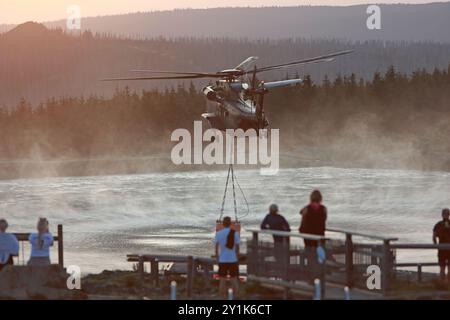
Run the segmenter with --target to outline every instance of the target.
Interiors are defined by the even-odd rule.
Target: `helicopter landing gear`
[[[258,133],[262,139],[270,139],[271,129],[268,121],[265,118],[263,129],[260,129]]]
[[[218,130],[212,126],[210,122],[211,121],[206,120],[202,122],[206,122],[208,127],[208,129],[209,129]],[[211,137],[210,141],[213,143],[216,141],[216,138],[220,138],[217,133],[216,135]],[[220,142],[220,139],[219,140]]]

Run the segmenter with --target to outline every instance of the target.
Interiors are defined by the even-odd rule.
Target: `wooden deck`
[[[245,262],[248,282],[254,282],[266,287],[284,292],[284,296],[287,300],[293,293],[306,299],[310,299],[317,295],[317,290],[313,283],[315,279],[320,280],[320,295],[322,299],[347,299],[349,294],[352,299],[394,299],[410,297],[444,297],[448,292],[437,289],[422,290],[421,284],[433,278],[433,274],[423,272],[423,268],[437,266],[437,262],[397,261],[396,251],[401,250],[427,250],[450,249],[450,245],[418,244],[398,243],[397,237],[385,237],[335,228],[329,228],[325,236],[255,229],[246,229],[252,235],[247,241],[247,249]],[[206,257],[141,254],[127,255],[127,261],[138,263],[137,271],[144,275],[144,264],[149,262],[153,283],[158,286],[160,265],[164,263],[174,264],[176,268],[172,272],[186,275],[188,298],[192,295],[193,278],[200,276],[211,280],[216,268],[216,260]],[[368,266],[379,266],[381,273],[381,289],[369,290],[367,286],[367,270]],[[303,240],[316,240],[326,253],[326,260],[322,263],[315,263],[316,256],[303,247]],[[273,235],[286,239],[283,245],[273,243]],[[402,272],[403,268],[413,268],[417,271]],[[408,280],[405,290],[405,273]],[[345,287],[351,292],[346,295]],[[354,239],[363,237],[361,242]],[[163,272],[171,272],[170,267]]]

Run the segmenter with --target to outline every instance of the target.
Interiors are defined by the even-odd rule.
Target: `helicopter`
[[[303,82],[300,78],[269,82],[265,82],[258,79],[257,74],[264,72],[311,64],[334,61],[336,57],[350,54],[354,50],[345,50],[315,57],[259,68],[255,65],[259,57],[251,56],[232,69],[226,69],[215,73],[205,72],[192,72],[164,71],[140,69],[130,70],[132,72],[149,74],[153,76],[103,79],[103,81],[126,81],[195,79],[210,78],[217,79],[215,85],[209,85],[201,89],[207,100],[207,111],[201,115],[209,123],[210,127],[221,131],[241,129],[245,131],[253,129],[259,134],[260,130],[269,128],[269,122],[264,111],[264,97],[270,90],[281,87],[294,86]]]

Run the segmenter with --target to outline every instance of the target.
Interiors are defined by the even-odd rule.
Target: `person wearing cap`
[[[0,271],[7,265],[13,265],[13,256],[17,256],[19,251],[19,243],[15,235],[6,232],[8,226],[8,222],[4,219],[0,219]]]
[[[442,220],[435,225],[433,229],[433,243],[435,244],[439,243],[440,244],[450,244],[450,210],[447,208],[442,210]],[[447,279],[450,283],[450,250],[438,249],[438,260],[440,268],[440,276],[442,280],[445,280],[445,271],[448,266]]]
[[[279,213],[279,209],[276,204],[272,204],[269,208],[269,213],[265,217],[261,224],[261,230],[269,230],[289,232],[291,231],[290,226],[286,219]],[[284,254],[289,246],[289,237],[273,235],[274,245],[274,255],[277,262],[281,262],[285,260],[283,260]],[[289,258],[286,255],[286,260]]]

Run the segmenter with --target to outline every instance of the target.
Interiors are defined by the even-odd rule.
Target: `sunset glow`
[[[361,0],[319,0],[315,1],[307,0],[230,0],[232,1],[218,0],[213,2],[206,0],[192,0],[188,2],[180,0],[152,1],[136,0],[123,1],[119,0],[40,0],[38,5],[36,0],[19,0],[15,1],[1,1],[0,6],[0,24],[7,23],[19,23],[31,20],[36,21],[48,21],[52,20],[63,19],[67,17],[66,11],[68,6],[73,5],[77,5],[81,8],[83,16],[91,16],[115,14],[143,11],[168,10],[176,8],[200,8],[223,7],[268,6],[314,5],[352,5],[373,2]],[[425,3],[434,1],[418,0],[409,0],[405,1],[393,0],[385,0],[381,3]]]

